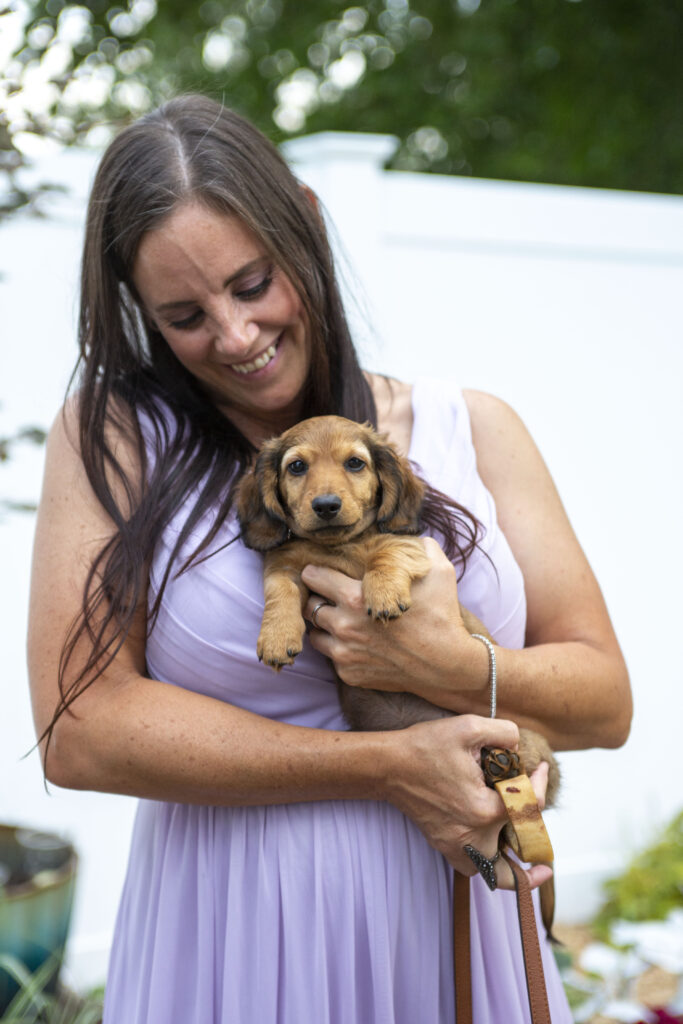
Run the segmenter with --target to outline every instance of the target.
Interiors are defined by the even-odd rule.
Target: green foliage
[[[22,441],[28,441],[37,445],[43,445],[46,439],[46,433],[42,428],[35,426],[30,426],[21,429],[10,437],[0,437],[0,462],[6,461],[10,456],[11,447],[17,442]]]
[[[0,1020],[0,1024],[100,1024],[102,1017],[102,997],[100,992],[84,998],[61,991],[53,995],[49,991],[59,960],[55,957],[49,957],[32,975],[16,957],[0,954],[0,968],[7,972],[19,986],[19,990]]]
[[[213,95],[246,114],[275,139],[326,129],[392,133],[402,140],[393,167],[487,177],[683,193],[683,133],[680,129],[683,89],[679,42],[683,34],[683,5],[673,0],[648,5],[644,0],[392,0],[367,0],[352,7],[339,0],[212,0],[190,5],[184,0],[128,0],[128,6],[112,6],[109,0],[84,0],[79,6],[60,0],[30,0],[30,18],[7,74],[11,89],[20,90],[28,70],[44,67],[57,41],[71,39],[72,59],[51,77],[58,94],[48,116],[27,115],[26,130],[54,133],[69,141],[103,118],[118,123],[178,91],[197,90]],[[102,82],[109,75],[111,88],[98,100],[88,99],[84,84]]]
[[[6,437],[0,436],[0,464],[9,460],[16,442],[27,441],[36,445],[41,445],[45,443],[47,436],[46,431],[36,426],[29,426],[16,431],[12,436]],[[0,497],[0,521],[3,512],[19,511],[23,512],[36,510],[36,506],[33,502],[13,501]]]
[[[622,875],[606,884],[606,901],[592,924],[596,933],[602,939],[608,939],[610,925],[615,921],[621,919],[634,922],[665,919],[671,910],[683,906],[683,810],[674,819],[655,843],[637,856]]]

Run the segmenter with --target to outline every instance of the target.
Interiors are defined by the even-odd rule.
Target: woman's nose
[[[233,309],[220,310],[214,317],[215,329],[215,338],[214,343],[217,349],[225,354],[241,354],[250,348],[257,341],[259,333],[259,327],[247,313]]]

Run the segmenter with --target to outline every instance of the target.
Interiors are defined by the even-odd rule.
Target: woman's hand
[[[507,820],[503,803],[496,791],[486,786],[480,764],[481,746],[517,747],[519,735],[517,726],[509,721],[463,715],[421,724],[396,732],[397,762],[395,774],[390,783],[389,799],[419,827],[431,845],[441,852],[458,871],[467,876],[475,875],[476,869],[463,849],[469,844],[490,860],[496,855],[500,831]],[[540,807],[544,806],[548,766],[543,762],[530,778]],[[515,888],[511,870],[502,858],[495,863],[497,886],[508,889]],[[531,886],[536,887],[552,875],[551,869],[545,865],[535,865],[527,872]]]
[[[453,689],[485,692],[488,678],[488,654],[481,643],[471,638],[462,621],[458,599],[455,570],[435,540],[425,537],[424,546],[433,566],[425,578],[412,583],[412,606],[403,616],[388,623],[378,622],[368,617],[360,582],[334,570],[311,565],[303,569],[302,580],[312,591],[303,614],[312,622],[316,610],[310,641],[315,648],[333,661],[338,674],[348,685],[400,692],[414,692],[419,679],[419,693],[428,698],[430,690]],[[320,607],[321,597],[329,604]]]

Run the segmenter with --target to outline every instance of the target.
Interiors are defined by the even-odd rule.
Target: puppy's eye
[[[352,472],[357,472],[363,469],[367,465],[361,458],[357,457],[350,457],[344,464],[346,469]]]
[[[296,459],[287,466],[287,471],[293,475],[297,476],[306,473],[308,466],[302,459]]]

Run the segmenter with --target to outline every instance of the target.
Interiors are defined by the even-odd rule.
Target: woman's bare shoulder
[[[467,406],[473,430],[477,429],[481,430],[505,428],[513,423],[521,424],[521,419],[512,407],[501,398],[490,393],[472,389],[463,389],[463,397]]]
[[[499,397],[481,391],[465,390],[463,396],[469,412],[473,444],[476,453],[479,472],[489,489],[500,483],[510,483],[518,475],[518,484],[522,484],[524,473],[543,474],[547,471],[534,440],[522,419],[510,405]]]
[[[116,500],[121,507],[127,507],[133,494],[138,494],[142,483],[143,470],[133,412],[123,403],[114,399],[110,401],[110,407],[103,432],[103,443],[108,453],[103,459],[103,452],[83,453],[83,438],[89,434],[87,430],[81,431],[81,414],[82,394],[76,392],[68,397],[54,419],[47,438],[42,504],[48,495],[59,503],[77,500],[81,508],[89,508],[98,518],[103,512],[93,492],[85,465],[102,460],[105,467],[105,476]],[[123,485],[119,471],[112,469],[111,457],[128,480],[128,486]],[[84,444],[97,444],[90,435]]]
[[[79,450],[80,422],[84,399],[83,391],[76,390],[67,397],[56,415],[48,435],[68,441]],[[118,438],[121,442],[130,441],[136,434],[136,422],[134,413],[127,404],[116,396],[109,396],[104,427],[105,438],[110,441]]]
[[[388,376],[367,373],[367,378],[372,390],[377,410],[378,429],[382,433],[386,433],[391,441],[396,445],[401,453],[405,454],[409,451],[413,424],[412,393],[412,385]]]

